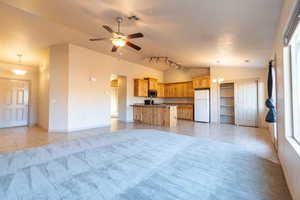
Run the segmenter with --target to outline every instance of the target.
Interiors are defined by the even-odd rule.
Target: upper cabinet
[[[119,80],[117,79],[113,80],[111,82],[111,87],[119,87]]]
[[[194,92],[192,84],[192,82],[184,82],[182,83],[168,83],[163,85],[165,85],[164,96],[166,98],[190,98],[194,97]]]
[[[194,89],[210,88],[210,76],[200,76],[202,77],[197,77],[192,79],[192,81],[176,83],[158,83],[158,80],[154,78],[136,79],[134,81],[134,96],[139,97],[148,97],[148,91],[151,90],[156,90],[157,92],[157,97],[160,98],[193,98],[194,96]]]
[[[151,90],[158,90],[158,80],[153,78],[146,78],[144,79],[148,81],[148,89]]]
[[[165,96],[165,84],[163,83],[158,83],[157,86],[157,97],[160,98],[164,98]]]
[[[210,76],[203,76],[199,77],[193,78],[193,88],[196,89],[210,88]]]
[[[148,80],[138,79],[134,79],[134,96],[139,97],[147,97],[148,95]]]

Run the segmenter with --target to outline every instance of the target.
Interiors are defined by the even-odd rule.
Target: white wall
[[[143,102],[144,98],[140,98],[134,97],[134,78],[138,78],[151,77],[159,79],[159,81],[163,81],[163,72],[132,63],[106,55],[75,45],[69,45],[69,70],[68,75],[69,79],[68,84],[68,114],[68,129],[69,131],[89,128],[108,125],[110,124],[110,78],[113,73],[121,76],[125,76],[127,80],[127,94],[126,117],[127,121],[132,121],[133,117],[132,108],[129,106],[134,103]],[[90,77],[95,77],[96,81],[91,83]]]
[[[68,91],[69,81],[68,77],[69,63],[69,45],[65,44],[66,45],[56,45],[50,47],[49,72],[50,77],[49,78],[49,126],[48,128],[50,132],[64,132],[68,130],[68,98],[69,96]]]
[[[294,6],[295,6],[296,0],[285,0],[284,5],[281,16],[276,39],[274,46],[274,55],[276,52],[277,61],[276,65],[277,79],[278,91],[277,89],[278,121],[278,152],[280,161],[281,161],[288,185],[294,200],[300,200],[300,147],[289,137],[291,133],[291,118],[289,110],[289,98],[288,98],[290,94],[288,89],[288,68],[284,66],[283,55],[283,35]]]
[[[30,103],[29,110],[30,114],[29,119],[29,125],[32,126],[36,124],[37,123],[37,119],[38,95],[38,67],[32,67],[14,64],[4,63],[5,62],[0,62],[0,78],[5,78],[21,80],[25,80],[30,81]],[[11,72],[12,69],[22,69],[27,71],[27,74],[23,76],[18,76]]]
[[[38,126],[46,130],[48,130],[49,126],[49,75],[49,67],[50,57],[49,59],[50,53],[48,48],[47,50],[46,57],[45,57],[43,62],[39,68],[39,77],[38,104]]]
[[[258,122],[259,120],[259,127],[268,127],[264,120],[266,113],[265,102],[267,95],[267,88],[266,90],[267,82],[267,68],[241,68],[233,67],[235,68],[223,67],[211,67],[210,72],[211,80],[216,79],[223,78],[227,81],[231,81],[245,79],[250,79],[255,78],[259,79],[258,86],[258,99],[259,117]],[[219,114],[220,100],[219,95],[218,84],[212,82],[211,91],[211,118],[212,122],[219,123]]]
[[[171,68],[169,69],[164,71],[164,82],[167,83],[181,82],[190,81],[192,80],[192,78],[199,76],[209,75],[210,72],[209,68],[200,68],[190,69],[186,71],[181,70],[177,70],[173,68]]]
[[[124,76],[119,76],[119,80],[118,97],[118,103],[119,119],[121,121],[127,121],[127,78]]]

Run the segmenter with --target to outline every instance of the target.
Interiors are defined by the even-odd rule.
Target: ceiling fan
[[[118,48],[126,45],[138,51],[142,50],[140,49],[142,48],[138,46],[128,41],[128,40],[136,38],[141,38],[145,36],[141,33],[136,33],[128,35],[126,35],[121,32],[120,31],[120,25],[123,21],[123,18],[119,17],[117,17],[116,22],[117,20],[118,27],[118,31],[116,32],[112,30],[109,26],[105,25],[102,26],[103,28],[112,34],[112,37],[110,38],[93,38],[89,40],[92,41],[100,41],[110,39],[112,42],[113,43],[112,52],[116,52],[118,49]]]

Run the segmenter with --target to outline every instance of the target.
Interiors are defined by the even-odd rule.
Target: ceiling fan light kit
[[[123,39],[119,38],[115,39],[112,39],[112,42],[114,46],[121,47],[125,45],[126,43],[127,42]]]
[[[128,35],[123,34],[120,30],[120,26],[123,21],[123,18],[117,16],[116,21],[118,25],[118,29],[117,32],[113,31],[113,29],[106,25],[103,25],[103,28],[107,31],[112,34],[112,37],[110,39],[112,42],[113,46],[111,51],[114,52],[116,52],[120,46],[121,47],[122,47],[126,45],[138,51],[142,50],[140,49],[142,48],[138,46],[128,41],[128,40],[137,38],[141,38],[145,36],[141,33],[136,33]],[[92,41],[98,41],[105,40],[108,38],[93,38],[89,40]]]

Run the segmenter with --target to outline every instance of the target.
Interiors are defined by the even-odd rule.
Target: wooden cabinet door
[[[187,97],[194,97],[194,91],[193,84],[194,83],[190,82],[188,83],[187,84]]]
[[[177,105],[177,117],[178,119],[187,120],[193,120],[193,111],[194,113],[193,105]]]
[[[184,97],[184,83],[178,83],[180,84],[176,84],[176,93],[175,97],[179,97],[180,98]]]
[[[203,76],[201,77],[193,78],[193,88],[195,89],[199,89],[210,88],[210,76]]]
[[[165,84],[161,83],[158,83],[157,96],[160,98],[164,98],[165,96]]]
[[[145,80],[148,80],[148,89],[151,90],[158,90],[158,80],[153,78],[145,78]]]
[[[147,97],[148,95],[148,80],[135,79],[134,82],[134,96],[139,97]]]
[[[174,88],[172,84],[167,84],[165,88],[165,97],[169,98],[174,97]]]
[[[200,79],[195,78],[192,80],[193,86],[193,88],[196,89],[198,88],[198,80]]]
[[[142,121],[142,108],[140,107],[133,107],[133,115],[134,121]]]
[[[167,84],[164,84],[164,97],[167,98],[169,97],[169,88]]]
[[[171,90],[170,97],[176,97],[176,85],[172,84],[171,86]]]
[[[201,87],[204,88],[210,88],[210,76],[206,76],[202,78],[204,79],[201,80]]]

